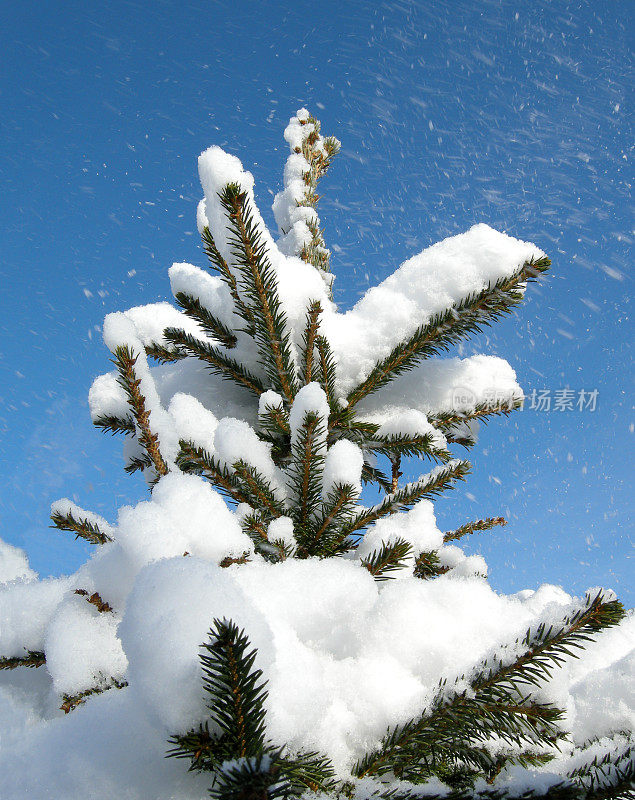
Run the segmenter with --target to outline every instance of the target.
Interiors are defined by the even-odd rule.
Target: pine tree
[[[200,475],[235,508],[248,548],[225,555],[218,563],[224,568],[240,569],[256,561],[277,565],[292,560],[350,560],[382,586],[399,576],[433,583],[457,569],[455,541],[506,524],[502,516],[465,522],[427,549],[406,535],[392,535],[373,544],[366,532],[451,489],[470,472],[470,463],[451,454],[449,445],[473,447],[476,422],[519,409],[522,401],[517,393],[463,407],[410,413],[408,420],[379,418],[368,401],[403,376],[518,308],[527,284],[540,278],[550,267],[549,259],[537,251],[441,309],[433,309],[351,381],[341,377],[341,362],[329,334],[334,316],[328,253],[317,213],[317,186],[340,148],[336,138],[321,136],[319,121],[300,110],[285,133],[292,152],[285,172],[285,188],[274,203],[281,253],[298,258],[319,276],[321,285],[295,322],[270,238],[260,218],[250,186],[231,179],[221,184],[199,211],[202,245],[216,283],[206,283],[200,270],[177,264],[170,275],[177,306],[160,329],[132,316],[114,315],[104,331],[116,369],[104,402],[93,401],[95,424],[106,432],[127,437],[125,470],[142,472],[152,493],[170,474]],[[554,672],[601,632],[622,622],[626,611],[611,594],[596,590],[558,620],[542,620],[461,675],[440,675],[436,693],[406,721],[390,725],[380,740],[368,746],[346,776],[337,772],[328,753],[298,749],[269,735],[267,677],[258,666],[259,656],[241,619],[215,618],[199,651],[207,718],[171,736],[168,755],[187,760],[191,771],[209,773],[210,796],[224,800],[300,796],[309,791],[331,797],[400,800],[421,796],[417,787],[428,785],[426,797],[575,798],[633,797],[633,747],[631,733],[615,732],[615,753],[594,755],[545,789],[495,782],[513,767],[530,769],[548,764],[568,736],[562,725],[564,712],[540,694]],[[202,367],[210,377],[210,405],[224,386],[252,424],[235,420],[220,423],[190,397],[198,421],[228,432],[228,446],[180,423],[175,409],[165,409],[149,357],[169,370],[182,361],[200,377]],[[110,547],[118,535],[105,521],[65,500],[53,506],[52,525],[100,547]],[[61,707],[67,714],[96,694],[128,685],[125,674],[101,674],[95,684],[62,697]],[[74,601],[90,605],[92,616],[110,619],[117,609],[97,591],[77,588]],[[0,669],[45,666],[48,653],[26,648],[24,654],[0,657]],[[401,482],[403,460],[428,462],[432,468],[415,481]],[[361,505],[362,483],[379,492],[377,503]]]

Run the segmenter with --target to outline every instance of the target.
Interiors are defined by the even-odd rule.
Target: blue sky
[[[218,144],[238,155],[255,174],[261,207],[271,222],[270,201],[279,188],[286,147],[281,135],[289,116],[305,104],[344,145],[323,187],[321,213],[337,276],[336,299],[343,309],[421,248],[481,221],[543,247],[555,262],[550,279],[531,291],[519,314],[488,331],[463,349],[502,355],[512,363],[526,392],[549,390],[552,411],[525,410],[486,428],[472,457],[474,472],[468,483],[438,502],[437,513],[444,530],[480,516],[504,514],[510,526],[474,537],[468,548],[486,555],[493,586],[509,592],[551,581],[577,593],[595,584],[611,586],[632,606],[632,404],[630,294],[632,98],[632,12],[628,2],[406,2],[200,2],[192,0],[2,3],[0,95],[2,106],[0,295],[0,537],[24,548],[41,575],[71,572],[89,553],[84,544],[47,527],[50,501],[65,495],[113,520],[117,506],[146,496],[142,480],[121,470],[121,444],[91,428],[86,401],[89,383],[109,366],[99,329],[105,313],[168,297],[167,269],[174,260],[203,264],[194,222],[199,192],[195,158],[209,145]],[[555,411],[556,392],[562,388],[599,391],[596,411]]]

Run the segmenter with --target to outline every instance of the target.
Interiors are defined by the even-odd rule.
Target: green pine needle
[[[384,581],[393,578],[392,572],[402,569],[406,566],[407,561],[412,552],[412,547],[410,543],[401,537],[392,542],[388,543],[382,541],[380,548],[374,550],[367,558],[362,559],[361,563],[373,576],[378,581]]]
[[[236,476],[225,466],[220,464],[215,457],[203,448],[190,441],[180,440],[179,445],[180,449],[176,459],[176,465],[184,472],[203,476],[213,484],[223,495],[237,503],[248,503],[249,501],[243,487]]]
[[[288,470],[291,495],[291,515],[298,527],[306,529],[321,500],[323,467],[326,450],[326,419],[313,412],[306,412],[295,441],[292,446],[292,460]]]
[[[291,402],[297,391],[294,360],[292,355],[291,338],[286,319],[279,297],[276,276],[267,254],[267,248],[261,232],[255,222],[253,212],[246,193],[235,183],[226,185],[219,196],[229,222],[229,242],[239,275],[238,284],[253,318],[253,337],[259,351],[261,363],[274,389]]]
[[[60,530],[75,533],[76,538],[81,538],[93,544],[104,544],[113,540],[109,536],[102,531],[97,524],[81,517],[76,518],[70,510],[63,514],[56,511],[50,516],[54,527]]]
[[[208,696],[207,704],[213,724],[219,728],[224,739],[225,758],[244,758],[261,753],[265,743],[265,720],[266,682],[261,682],[262,671],[254,668],[257,651],[252,649],[247,635],[231,621],[215,619],[209,634],[209,641],[203,645],[201,658],[204,688]]]
[[[206,226],[203,230],[202,235],[203,246],[211,265],[212,269],[218,272],[225,283],[228,287],[233,300],[236,313],[242,318],[245,323],[245,333],[253,336],[254,326],[254,319],[252,313],[243,301],[239,293],[235,276],[220,253],[217,248],[209,227]]]
[[[263,672],[255,668],[256,650],[252,649],[248,636],[231,621],[215,619],[206,643],[202,647],[201,660],[209,719],[190,732],[173,736],[168,740],[173,747],[166,753],[168,757],[184,758],[190,760],[190,770],[212,772],[213,780],[209,793],[212,798],[239,800],[298,797],[308,789],[315,791],[327,791],[335,788],[334,771],[329,759],[316,752],[309,752],[287,755],[284,747],[275,746],[266,739],[266,682],[261,680]]]
[[[119,373],[118,382],[124,390],[135,422],[138,442],[147,454],[158,477],[167,475],[168,467],[161,452],[158,435],[151,430],[150,419],[151,413],[146,407],[146,400],[141,390],[141,380],[137,376],[135,368],[139,355],[126,345],[121,345],[115,348],[113,361]]]
[[[416,557],[413,572],[414,577],[425,580],[434,578],[448,572],[450,568],[441,564],[439,556],[437,551],[423,551]]]
[[[390,458],[411,457],[428,457],[442,463],[446,463],[453,457],[449,451],[435,445],[433,434],[428,433],[417,435],[393,434],[381,437],[376,434],[365,442],[366,449],[370,452]]]
[[[470,469],[470,464],[465,461],[456,460],[444,466],[436,468],[430,475],[422,477],[417,481],[408,484],[387,496],[378,504],[357,514],[346,526],[346,531],[348,535],[361,530],[382,517],[410,508],[421,499],[435,497],[452,486],[452,482],[456,480],[464,480]]]
[[[136,431],[134,420],[129,414],[124,417],[120,417],[113,415],[104,414],[97,417],[93,420],[93,424],[105,432],[109,432],[113,435],[117,434],[134,435]]]
[[[197,321],[205,333],[210,337],[216,340],[223,346],[228,349],[234,348],[237,342],[235,334],[206,308],[198,298],[183,292],[177,292],[174,297],[187,316]]]
[[[254,467],[243,460],[240,460],[233,464],[234,475],[240,487],[241,493],[250,506],[257,508],[272,520],[285,514],[284,504],[276,496],[274,490],[268,481]]]
[[[507,525],[507,520],[501,516],[494,518],[486,518],[467,523],[455,530],[444,533],[443,538],[444,543],[458,540],[473,533],[490,529],[496,526],[503,526]]]
[[[193,336],[182,329],[171,327],[165,329],[164,336],[166,340],[187,354],[197,358],[204,362],[210,371],[225,379],[245,388],[257,397],[264,392],[264,387],[259,379],[238,361],[223,353],[216,347]]]
[[[152,341],[151,343],[144,345],[146,355],[156,360],[161,364],[172,363],[185,359],[187,357],[187,353],[175,347],[171,349]]]

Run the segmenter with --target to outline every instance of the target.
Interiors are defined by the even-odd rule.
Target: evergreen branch
[[[110,682],[102,686],[93,687],[73,695],[64,694],[62,697],[63,702],[60,708],[66,715],[80,705],[84,704],[89,697],[115,688],[120,689],[128,686],[128,682],[124,680],[120,681],[113,678]]]
[[[414,577],[425,580],[434,578],[440,575],[447,573],[450,569],[450,567],[442,565],[437,551],[423,551],[416,557],[413,572]]]
[[[220,464],[215,457],[203,448],[190,441],[180,440],[179,445],[180,449],[175,463],[183,472],[201,475],[207,479],[227,497],[237,503],[249,503],[249,498],[245,492],[236,475],[230,472],[225,466]]]
[[[230,225],[230,245],[237,262],[243,285],[253,315],[254,335],[265,370],[275,389],[291,403],[297,391],[290,335],[287,325],[287,320],[278,295],[277,279],[267,256],[267,248],[260,231],[255,223],[247,196],[237,184],[227,184],[220,195],[221,204],[227,213]]]
[[[208,367],[213,373],[218,374],[224,379],[229,380],[246,388],[257,397],[264,392],[264,388],[260,380],[235,359],[222,353],[218,348],[193,336],[182,329],[170,327],[165,329],[164,336],[171,343],[176,345],[189,355],[193,356],[205,362]]]
[[[133,474],[138,471],[143,471],[147,469],[151,469],[153,465],[151,459],[147,453],[142,453],[144,454],[129,457],[126,464],[124,466],[124,471],[129,474]]]
[[[532,768],[539,768],[554,760],[554,754],[549,752],[539,752],[529,749],[518,751],[510,749],[496,751],[494,762],[491,766],[486,781],[491,784],[505,768],[515,765],[517,765],[525,769]],[[491,754],[487,753],[485,757],[490,756],[491,760]]]
[[[223,755],[228,748],[228,736],[225,734],[218,738],[212,737],[207,721],[195,731],[171,737],[168,743],[176,745],[166,755],[170,757],[190,759],[189,771],[207,771],[215,773],[209,796],[217,798],[243,800],[264,800],[268,798],[291,798],[300,796],[308,789],[315,792],[333,790],[336,786],[333,767],[329,759],[316,752],[300,753],[293,757],[283,755],[284,748],[276,748],[268,744],[254,756],[223,761]]]
[[[329,492],[321,506],[320,515],[306,539],[303,543],[304,547],[302,553],[308,555],[336,555],[341,553],[343,548],[342,542],[346,535],[341,535],[341,528],[351,516],[356,505],[358,493],[353,484],[345,484],[337,483]]]
[[[269,542],[268,537],[267,526],[257,512],[254,512],[241,517],[241,525],[242,529],[252,540],[256,547]]]
[[[335,408],[336,398],[336,363],[328,339],[320,334],[315,337],[315,343],[318,353],[318,364],[316,365],[317,379],[326,394],[327,400],[331,409]]]
[[[222,762],[226,741],[224,737],[211,736],[209,729],[209,724],[206,720],[198,729],[184,734],[173,735],[168,739],[168,743],[175,746],[166,752],[166,757],[172,757],[181,759],[186,758],[191,761],[187,771],[214,771]]]
[[[520,686],[539,686],[541,681],[550,679],[552,670],[565,662],[567,656],[577,657],[575,650],[584,649],[585,643],[594,639],[595,634],[605,629],[619,624],[625,616],[624,606],[618,600],[604,601],[601,590],[593,597],[587,593],[584,606],[562,620],[559,626],[540,624],[535,631],[530,628],[521,641],[517,641],[516,646],[525,647],[525,653],[506,667],[500,660],[492,666],[482,665],[480,673],[473,681],[473,686],[479,691],[518,691]]]
[[[266,403],[265,402],[263,412],[259,414],[259,422],[261,427],[264,432],[274,439],[280,437],[288,440],[290,434],[289,415],[282,402],[278,405]]]
[[[200,657],[203,671],[204,688],[208,695],[207,705],[213,722],[220,728],[224,743],[224,759],[250,757],[263,751],[265,743],[265,702],[267,697],[266,682],[259,683],[263,671],[253,668],[257,651],[251,648],[248,636],[231,621],[215,619],[209,634],[209,642],[202,645],[203,653]]]
[[[115,349],[113,362],[119,371],[119,382],[126,393],[139,434],[138,441],[150,458],[158,476],[165,476],[168,472],[168,467],[160,451],[158,435],[151,430],[150,423],[150,412],[145,405],[145,398],[140,389],[141,380],[137,377],[134,369],[138,356],[126,345],[121,345]]]
[[[455,410],[435,413],[427,415],[429,421],[433,426],[442,430],[448,429],[455,425],[468,422],[475,420],[481,420],[486,423],[489,417],[498,416],[508,416],[514,411],[523,407],[523,398],[512,398],[491,402],[485,402],[477,403],[472,410],[460,411]]]
[[[387,357],[378,362],[365,380],[350,392],[347,399],[351,407],[401,374],[412,369],[422,360],[440,354],[467,336],[477,333],[504,315],[511,312],[522,300],[522,286],[547,270],[551,262],[547,257],[525,262],[513,275],[502,277],[482,291],[470,295],[439,314],[434,315],[429,321],[418,327],[412,336],[396,346]]]
[[[177,348],[173,349],[166,348],[165,346],[155,342],[152,342],[143,346],[147,356],[151,357],[162,364],[169,363],[173,363],[182,360],[187,357],[187,354]]]
[[[276,758],[272,758],[272,754],[263,749],[252,756],[228,760],[219,765],[214,775],[214,781],[208,792],[212,800],[278,800],[278,798],[290,798],[290,788],[280,773],[280,768]]]
[[[92,522],[85,518],[76,518],[70,510],[65,513],[61,513],[57,510],[51,514],[52,526],[61,530],[75,533],[76,538],[82,538],[93,544],[104,544],[113,540],[109,536],[102,531],[96,523]]]
[[[391,464],[391,483],[390,490],[385,493],[389,494],[396,492],[399,487],[399,480],[403,474],[400,470],[401,460],[401,455],[394,455],[389,457]]]
[[[206,253],[213,268],[218,272],[229,289],[231,295],[237,312],[246,323],[247,325],[246,333],[253,335],[254,325],[254,320],[252,312],[245,304],[241,298],[238,289],[236,280],[227,263],[218,250],[208,225],[203,229],[202,236],[203,246]]]
[[[277,467],[285,469],[289,463],[291,451],[290,444],[290,437],[288,436],[282,438],[263,433],[262,435],[262,439],[271,443],[272,447],[270,453],[272,460]]]
[[[248,498],[247,502],[253,507],[258,508],[261,513],[265,510],[272,519],[285,515],[284,504],[276,498],[274,490],[269,483],[253,466],[241,459],[232,465],[236,476],[240,482],[244,496]]]
[[[241,526],[244,533],[252,540],[255,550],[268,561],[274,563],[285,560],[288,556],[288,548],[282,541],[269,541],[267,525],[259,513],[253,512],[242,517],[241,522]]]
[[[303,173],[303,179],[306,189],[301,199],[296,200],[297,205],[316,209],[318,202],[317,185],[319,181],[327,171],[340,148],[340,142],[334,137],[320,137],[320,122],[311,115],[305,119],[300,119],[300,125],[311,125],[312,129],[307,135],[303,137],[301,147],[296,147],[295,152],[303,155],[309,166],[308,170]],[[299,255],[306,262],[327,273],[329,272],[329,254],[317,219],[309,219],[306,223],[311,235],[310,242],[304,244]]]
[[[335,773],[332,763],[327,757],[315,751],[307,752],[301,752],[292,757],[282,755],[282,750],[279,762],[281,774],[288,783],[291,797],[298,797],[304,794],[308,788],[312,792],[322,792],[326,793],[336,788]]]
[[[301,259],[326,273],[330,272],[329,266],[330,258],[329,252],[326,247],[323,235],[324,231],[316,220],[308,219],[305,223],[311,235],[311,241],[303,243],[299,256]],[[317,204],[320,195],[314,195],[311,199]]]
[[[136,431],[134,420],[131,416],[119,417],[115,415],[104,414],[97,417],[93,420],[93,424],[98,428],[113,435],[117,434],[134,435]]]
[[[233,332],[220,320],[216,317],[202,304],[198,298],[183,292],[177,292],[174,297],[187,316],[197,321],[205,333],[210,337],[217,340],[221,345],[228,349],[236,347],[237,339]]]
[[[530,702],[525,698],[500,700],[494,703],[476,693],[471,697],[464,691],[445,697],[441,691],[428,711],[404,724],[388,730],[380,746],[357,763],[353,771],[355,777],[380,776],[392,771],[398,777],[419,782],[436,773],[441,765],[460,764],[486,774],[496,769],[496,759],[490,752],[478,744],[497,738],[507,744],[519,746],[527,744],[534,747],[538,741],[551,747],[562,735],[556,726],[563,718],[563,712],[549,705]]]
[[[314,193],[318,182],[324,175],[331,165],[333,160],[340,150],[340,142],[334,137],[320,137],[321,124],[312,114],[305,119],[298,120],[302,126],[311,125],[312,129],[307,135],[303,136],[301,148],[295,148],[296,153],[302,153],[310,168],[303,176],[304,182]],[[313,194],[314,198],[305,203],[314,208],[318,198]]]
[[[95,592],[89,596],[89,592],[83,589],[77,589],[74,593],[78,595],[86,597],[87,602],[97,608],[100,613],[106,613],[114,611],[108,602],[103,601],[99,593]]]
[[[367,509],[356,515],[345,527],[347,535],[364,528],[381,518],[401,510],[406,510],[422,499],[436,496],[450,487],[453,480],[463,480],[470,469],[469,462],[456,460],[442,467],[438,467],[429,474],[412,483],[407,484],[395,492],[388,495],[378,504]]]
[[[328,758],[316,753],[301,753],[292,758],[283,755],[284,748],[274,748],[270,746],[253,756],[224,762],[215,774],[214,782],[208,794],[215,800],[290,800],[304,795],[307,789],[314,792],[325,791],[335,788],[334,771]]]
[[[405,568],[408,558],[412,552],[412,546],[408,541],[402,538],[398,538],[393,542],[387,543],[382,541],[381,548],[374,550],[367,558],[362,559],[361,563],[373,576],[378,581],[390,580],[393,576],[388,573]]]
[[[584,796],[584,800],[635,800],[635,769],[631,764],[624,770],[619,772],[608,785],[596,787],[588,790]]]
[[[374,433],[374,438],[366,441],[364,447],[369,451],[392,459],[413,456],[418,457],[427,456],[443,463],[447,463],[452,457],[448,449],[437,447],[434,443],[434,436],[430,433],[413,435],[405,434],[394,434],[383,436]]]
[[[632,800],[635,796],[635,745],[631,739],[622,748],[615,741],[613,749],[602,756],[597,755],[591,760],[568,773],[568,778],[585,790],[585,799],[602,800],[612,798],[623,800]]]
[[[392,493],[392,484],[390,479],[378,468],[370,465],[368,462],[364,462],[361,475],[361,479],[364,484],[371,484],[375,483],[388,494]]]
[[[221,568],[227,568],[231,566],[236,564],[240,565],[245,564],[250,562],[250,554],[247,550],[239,557],[234,557],[228,556],[223,559],[218,563]]]
[[[333,441],[342,436],[357,443],[362,449],[366,449],[368,442],[372,440],[376,435],[380,427],[378,424],[357,418],[352,409],[346,408],[340,409],[330,413],[329,430]]]
[[[303,385],[311,383],[313,379],[315,341],[319,327],[319,316],[322,312],[322,308],[319,301],[312,301],[309,306],[306,317],[306,325],[303,333],[301,359],[302,371],[300,377]]]
[[[25,656],[13,657],[4,657],[0,656],[0,670],[4,669],[11,670],[19,667],[36,668],[42,666],[46,663],[45,653],[41,651],[35,651],[27,650]]]
[[[467,432],[457,433],[449,432],[445,434],[447,443],[459,445],[468,449],[472,447],[476,444],[476,438]]]
[[[507,520],[501,516],[494,518],[486,518],[467,523],[455,530],[444,533],[443,538],[444,543],[458,540],[475,532],[491,529],[496,526],[503,526],[507,525]]]
[[[522,686],[539,686],[541,681],[549,679],[553,668],[562,664],[566,656],[574,656],[573,648],[581,648],[598,632],[619,623],[624,616],[624,609],[618,601],[603,601],[601,592],[594,599],[587,595],[585,606],[564,619],[558,629],[540,624],[535,632],[530,629],[521,642],[516,642],[514,654],[520,645],[526,651],[506,666],[501,659],[483,663],[469,680],[470,691],[455,692],[447,696],[441,690],[428,710],[419,717],[388,731],[379,748],[366,756],[357,764],[354,774],[360,777],[404,769],[409,764],[420,764],[423,774],[431,774],[437,759],[445,753],[481,769],[469,744],[486,741],[495,736],[510,744],[543,742],[552,745],[561,735],[557,726],[563,713],[548,704],[535,703],[519,692]]]
[[[270,560],[277,562],[282,562],[297,555],[297,547],[281,538],[274,539],[269,542],[275,553],[275,558]]]
[[[297,526],[301,529],[307,527],[311,515],[318,505],[321,499],[322,477],[326,446],[325,438],[326,430],[325,420],[319,415],[313,412],[307,412],[298,431],[296,439],[292,445],[292,460],[288,470],[290,481],[290,486],[294,500],[292,517]]]

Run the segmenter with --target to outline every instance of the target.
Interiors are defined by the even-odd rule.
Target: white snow
[[[155,487],[150,500],[139,503],[135,506],[125,506],[120,510],[117,523],[116,540],[134,566],[135,572],[147,563],[173,556],[183,556],[185,552],[216,562],[228,556],[240,557],[244,552],[253,550],[252,542],[242,531],[234,515],[228,508],[218,493],[213,490],[207,482],[197,476],[174,472],[162,477]]]
[[[267,528],[267,537],[270,542],[282,541],[285,545],[295,548],[296,543],[294,532],[293,522],[290,517],[282,516],[270,522]]]
[[[169,346],[164,337],[164,330],[169,327],[181,328],[203,340],[207,338],[198,323],[167,302],[160,302],[132,308],[122,313],[130,323],[132,323],[135,340],[146,346],[156,343],[165,346]]]
[[[131,687],[138,693],[151,718],[163,727],[164,731],[185,732],[205,716],[198,648],[204,642],[215,617],[230,619],[254,632],[253,642],[262,648],[266,658],[270,634],[266,620],[256,608],[248,606],[241,589],[233,578],[234,570],[223,569],[212,563],[195,558],[166,559],[145,568],[137,578],[134,589],[128,600],[126,612],[120,627],[120,636],[130,663],[128,675]],[[147,631],[155,631],[151,637]]]
[[[93,421],[102,416],[113,416],[124,418],[130,415],[130,411],[124,390],[118,382],[116,373],[110,372],[97,377],[93,382],[89,391],[88,401],[91,417]]]
[[[227,221],[217,195],[229,181],[238,183],[248,196],[265,251],[277,278],[278,292],[287,320],[293,351],[300,345],[308,303],[318,299],[322,305],[321,330],[329,338],[338,366],[338,393],[342,397],[367,376],[374,364],[431,317],[501,277],[513,274],[527,259],[544,255],[538,247],[498,232],[483,224],[476,225],[466,233],[448,238],[411,258],[379,285],[371,288],[351,310],[343,314],[334,307],[319,271],[274,243],[256,206],[253,192],[254,178],[235,157],[214,146],[200,155],[199,170],[205,198],[199,210],[199,224],[208,223],[218,248],[231,267],[235,262],[228,243]],[[482,402],[508,402],[523,396],[512,367],[503,359],[481,355],[469,357],[426,360],[358,404],[358,411],[373,422],[399,424],[396,419],[415,410],[424,414],[453,409],[468,410]],[[253,423],[253,411],[247,410],[248,397],[242,398],[192,359],[147,371],[140,357],[139,369],[148,385],[149,401],[160,434],[165,440],[166,458],[174,458],[175,437],[166,429],[149,380],[150,375],[165,408],[176,391],[191,393],[218,417],[235,416]],[[123,331],[123,321],[107,318],[104,335],[112,340],[112,329],[119,331],[110,345],[126,340],[137,342],[161,341],[161,325],[175,325],[196,334],[198,324],[165,303],[135,308],[125,314],[130,327]],[[221,279],[189,264],[174,264],[170,271],[172,288],[198,297],[229,326],[236,323],[232,299]],[[113,375],[96,379],[90,394],[91,415],[126,412],[125,398]],[[262,377],[257,355],[245,334],[239,334],[237,347],[229,352]],[[301,170],[297,154],[292,153],[286,175],[291,185]],[[287,133],[292,146],[308,126],[300,126],[297,118]],[[306,216],[307,210],[294,206],[294,213]]]
[[[293,559],[274,565],[255,558],[249,563],[224,569],[217,565],[225,556],[252,550],[235,517],[202,478],[172,473],[159,481],[150,500],[121,510],[113,531],[116,542],[99,548],[87,566],[67,582],[14,582],[0,592],[0,608],[13,627],[2,626],[1,653],[10,655],[45,646],[56,691],[72,693],[115,677],[130,681],[130,689],[112,690],[72,713],[75,722],[51,718],[20,746],[60,753],[62,735],[74,743],[75,771],[95,776],[94,798],[102,798],[123,780],[129,797],[148,797],[145,772],[128,767],[111,771],[120,746],[106,738],[103,755],[97,759],[89,736],[84,743],[73,738],[88,718],[103,739],[125,728],[148,734],[132,748],[140,762],[172,733],[186,730],[206,717],[198,651],[214,618],[230,618],[246,630],[258,653],[257,664],[268,681],[268,734],[293,748],[316,748],[330,755],[341,774],[392,725],[405,721],[431,698],[441,676],[458,676],[506,642],[512,642],[540,619],[555,621],[576,607],[576,602],[556,586],[505,597],[494,592],[482,578],[470,577],[459,547],[444,547],[430,501],[420,501],[411,511],[373,524],[360,548],[359,558],[381,543],[403,535],[418,550],[439,549],[455,556],[455,570],[432,581],[417,580],[405,568],[395,580],[380,584],[355,560]],[[586,649],[584,660],[574,661],[541,692],[562,704],[576,731],[605,730],[635,724],[635,709],[628,682],[635,639],[632,619],[617,630],[604,633]],[[154,798],[196,796],[198,782],[159,764],[166,784],[152,789]],[[28,794],[48,782],[56,786],[52,760],[41,760],[22,780]],[[73,591],[76,587],[99,590],[115,611],[100,613]],[[0,791],[11,797],[13,772],[2,767],[17,754],[8,746],[0,757]],[[292,543],[292,522],[284,518],[270,525],[270,534]],[[80,798],[83,780],[75,774],[66,785],[68,798]],[[598,692],[613,699],[605,704],[593,702]],[[304,398],[304,407],[315,408],[315,395]]]
[[[228,287],[219,276],[210,274],[197,267],[187,263],[175,263],[169,270],[169,276],[172,293],[175,295],[180,292],[187,294],[199,300],[202,305],[229,328],[233,330],[237,327],[241,320],[233,314],[233,302]],[[176,324],[182,327],[182,322]]]
[[[210,452],[213,447],[214,437],[218,425],[218,421],[212,412],[207,409],[193,396],[179,392],[172,397],[168,408],[168,412],[172,418],[179,440],[190,441]]]
[[[7,543],[0,539],[0,585],[17,579],[30,580],[37,578],[37,574],[30,568],[26,554],[23,550]]]
[[[325,497],[336,484],[347,484],[352,485],[359,495],[361,491],[361,474],[364,461],[363,454],[360,448],[355,444],[346,439],[339,439],[328,449],[324,464],[322,493]]]
[[[268,407],[271,408],[276,408],[283,407],[283,398],[279,394],[272,390],[269,390],[262,393],[259,398],[258,408],[259,410],[259,416],[264,416]]]
[[[323,438],[324,448],[326,444],[326,425],[329,413],[329,407],[325,392],[317,382],[313,382],[306,385],[299,390],[295,397],[290,411],[289,420],[291,431],[291,439],[292,447],[297,440],[307,414],[315,414],[320,418],[323,431]]]
[[[16,580],[0,587],[0,657],[16,657],[25,656],[27,651],[43,651],[45,630],[54,612],[71,584],[68,578],[56,578],[36,581],[26,580]]]
[[[524,395],[517,382],[515,372],[508,362],[498,357],[482,355],[476,355],[466,358],[436,359],[422,362],[412,370],[401,375],[375,393],[365,398],[358,404],[357,409],[361,417],[375,423],[384,424],[398,418],[414,409],[426,415],[446,411],[470,412],[479,404],[508,404]]]
[[[280,472],[275,465],[271,457],[271,445],[259,439],[254,429],[245,422],[241,420],[230,418],[224,418],[219,421],[214,438],[214,446],[215,454],[222,465],[227,467],[231,472],[235,463],[241,460],[255,468],[280,494],[284,495],[284,482]]]
[[[54,690],[59,694],[75,695],[80,692],[103,684],[110,678],[120,680],[125,676],[127,660],[117,635],[118,618],[111,612],[100,612],[82,596],[74,594],[66,598],[56,610],[47,627],[44,645],[46,656],[46,668],[51,676]]]

